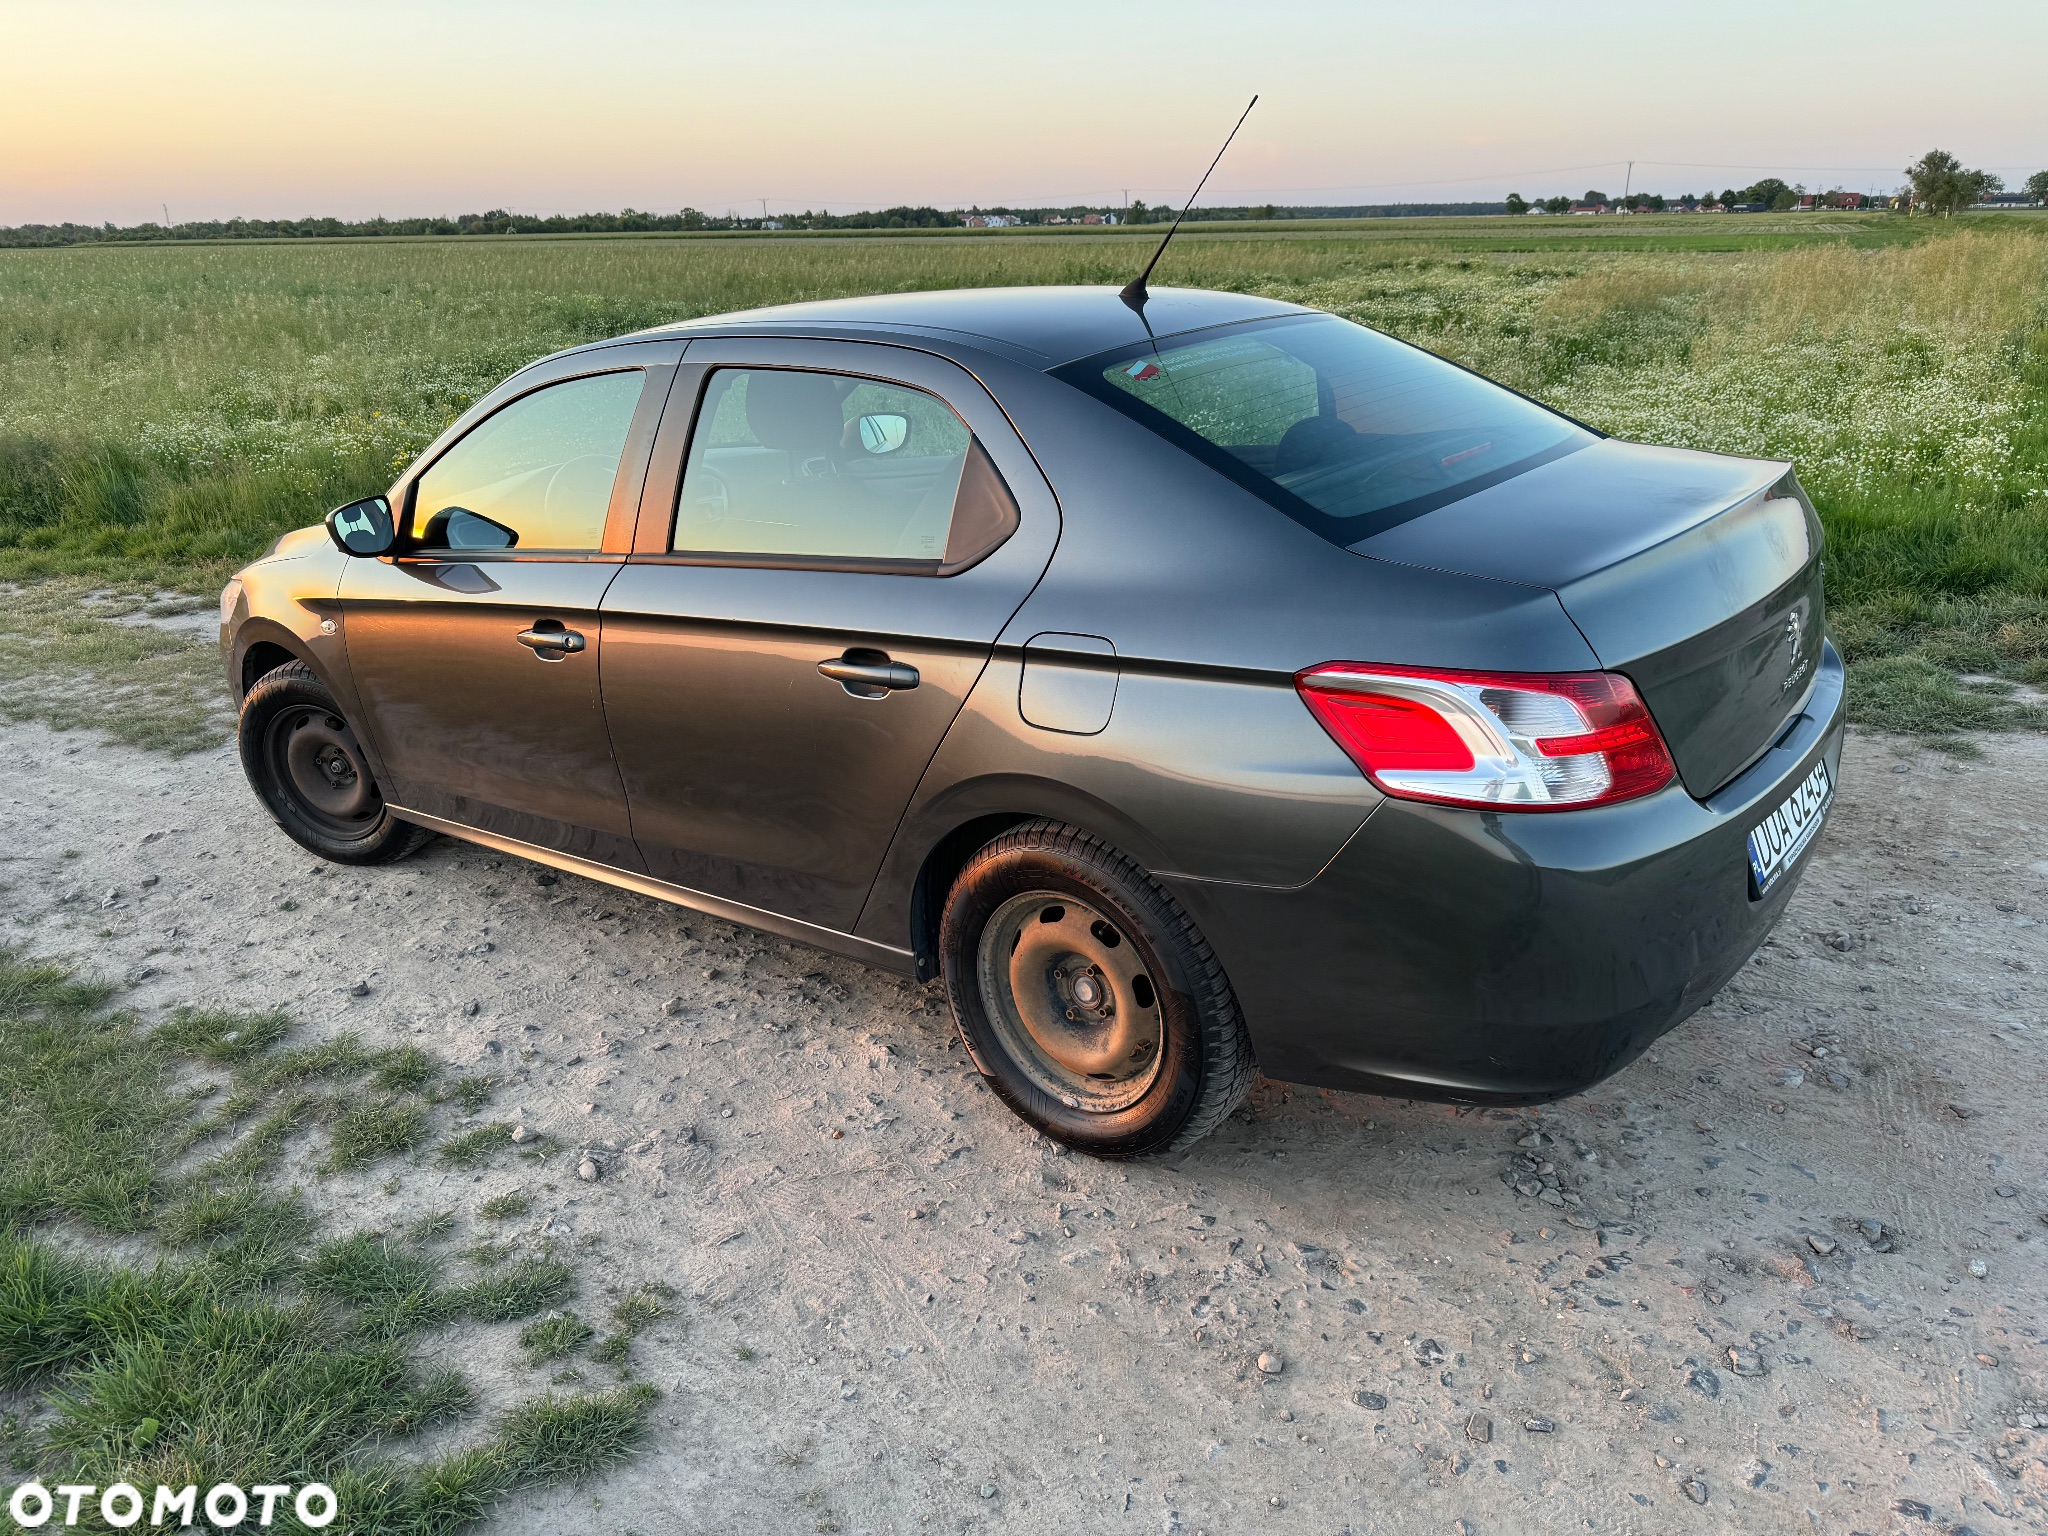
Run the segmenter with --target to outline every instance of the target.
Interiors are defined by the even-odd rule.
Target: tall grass
[[[1611,431],[1633,438],[1794,460],[1830,526],[1830,595],[1861,655],[1899,654],[1939,635],[1987,637],[2027,617],[2048,582],[2048,220],[1786,222],[1771,227],[1700,219],[1627,222],[1642,236],[1575,239],[1563,220],[1528,235],[1507,221],[1438,221],[1373,231],[1212,231],[1182,236],[1161,274],[1166,281],[1282,296],[1351,316],[1455,358]],[[554,349],[650,325],[738,308],[849,294],[1012,283],[1114,283],[1128,277],[1153,235],[1123,236],[350,243],[0,252],[0,575],[76,574],[204,589],[279,532],[384,484],[456,413],[516,366]],[[2044,658],[2007,647],[1972,653],[2009,671]]]
[[[0,252],[0,572],[155,576],[204,585],[282,530],[316,519],[329,505],[383,486],[456,413],[511,370],[549,351],[645,326],[763,303],[977,283],[1106,282],[1127,277],[1135,246],[1126,241],[828,241],[824,243],[601,241]],[[1221,243],[1229,258],[1200,272],[1210,280],[1257,278],[1268,266],[1307,274],[1341,270],[1356,258],[1344,242]]]

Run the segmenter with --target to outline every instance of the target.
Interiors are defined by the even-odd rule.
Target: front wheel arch
[[[248,646],[241,658],[239,696],[244,698],[259,680],[270,672],[303,658],[282,644],[269,640],[258,640]]]
[[[278,826],[302,847],[333,862],[351,865],[380,864],[407,856],[432,838],[431,831],[396,816],[382,794],[374,769],[333,693],[310,665],[296,658],[263,674],[244,697],[238,719],[237,746],[244,772],[257,796]]]

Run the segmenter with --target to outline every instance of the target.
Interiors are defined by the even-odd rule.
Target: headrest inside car
[[[838,381],[824,374],[794,371],[782,372],[762,371],[751,373],[746,380],[745,410],[748,426],[758,442],[766,447],[804,455],[829,454],[838,447],[844,425]]]

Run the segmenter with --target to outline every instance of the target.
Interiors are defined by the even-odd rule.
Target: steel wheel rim
[[[270,723],[266,743],[273,774],[295,814],[325,833],[340,838],[357,838],[374,829],[383,811],[383,802],[354,735],[342,718],[328,709],[299,705],[283,711]]]
[[[1155,982],[1128,934],[1090,903],[1063,894],[1029,892],[1006,900],[985,924],[978,950],[978,982],[984,1008],[1005,1051],[1036,1088],[1074,1110],[1111,1114],[1138,1102],[1159,1079],[1165,1029]]]

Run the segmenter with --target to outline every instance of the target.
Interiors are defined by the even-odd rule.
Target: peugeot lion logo
[[[1803,630],[1803,614],[1801,608],[1795,607],[1788,616],[1785,628],[1785,637],[1792,662],[1787,675],[1781,686],[1781,692],[1786,691],[1801,681],[1808,669],[1808,663],[1799,656]]]

